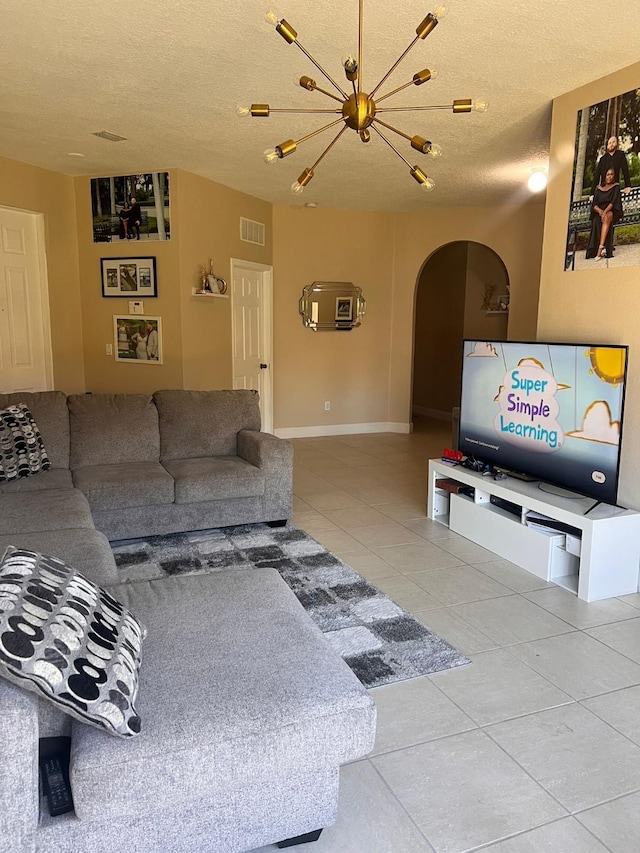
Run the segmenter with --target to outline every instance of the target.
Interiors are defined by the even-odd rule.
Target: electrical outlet
[[[324,409],[326,412],[330,411],[331,407],[331,405],[330,401],[325,401],[324,405]]]
[[[111,343],[107,343],[105,347],[106,355],[108,356],[112,356],[113,354],[113,346]]]

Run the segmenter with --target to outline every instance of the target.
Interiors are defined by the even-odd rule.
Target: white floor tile
[[[570,634],[543,639],[511,647],[511,652],[575,699],[583,699],[630,686],[640,683],[640,666],[581,632],[574,632]]]
[[[571,626],[518,595],[510,596],[458,605],[454,608],[456,613],[493,639],[500,645],[518,643],[563,633],[573,630]]]
[[[612,853],[638,853],[640,846],[640,792],[632,794],[581,813],[577,816],[578,820],[603,842]]]
[[[608,853],[609,848],[604,846],[574,818],[566,818],[530,831],[515,837],[484,848],[482,853]]]
[[[571,812],[579,811],[640,788],[640,748],[621,735],[585,708],[576,703],[494,725],[486,729],[487,733],[537,781]]]
[[[439,853],[459,853],[517,832],[521,832],[565,815],[566,811],[482,731],[475,730],[373,758],[373,762],[416,823]]]
[[[435,569],[411,574],[411,579],[437,599],[441,600],[443,604],[449,606],[463,603],[508,595],[512,595],[511,591],[471,566],[466,565],[448,569]]]
[[[474,655],[471,666],[434,674],[431,679],[439,688],[477,723],[482,726],[573,702],[572,698],[516,658],[507,649],[498,649]],[[451,673],[454,677],[446,677]]]
[[[380,754],[475,728],[477,724],[461,710],[426,678],[418,678],[392,684],[371,690],[370,694],[377,704],[377,735],[373,754]]]

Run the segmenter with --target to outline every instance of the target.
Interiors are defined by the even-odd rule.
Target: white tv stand
[[[584,601],[593,601],[637,592],[640,560],[640,513],[604,504],[583,515],[595,502],[589,498],[572,499],[541,490],[538,485],[513,478],[498,480],[441,460],[429,460],[428,517],[547,581],[551,581],[575,593]],[[547,528],[530,526],[529,512],[538,513],[575,528],[575,535]],[[436,487],[436,479],[454,480],[458,486],[473,490],[471,496]],[[518,515],[490,503],[491,495],[517,505]]]

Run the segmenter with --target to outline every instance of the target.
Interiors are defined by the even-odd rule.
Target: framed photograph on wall
[[[114,315],[114,346],[115,360],[132,363],[151,364],[163,364],[163,348],[161,318],[137,315]]]
[[[151,173],[105,177],[91,179],[91,196],[93,235],[93,242],[154,241],[170,239],[170,189],[168,172]]]
[[[353,296],[340,296],[336,298],[335,320],[340,321],[353,322]]]
[[[103,297],[130,297],[135,295],[148,298],[157,296],[156,257],[135,257],[133,258],[101,258],[102,292]]]

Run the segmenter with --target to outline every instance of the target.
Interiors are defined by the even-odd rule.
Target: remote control
[[[47,797],[50,815],[54,817],[73,810],[73,801],[69,782],[60,758],[54,756],[46,759],[42,763],[42,772],[44,789]]]

